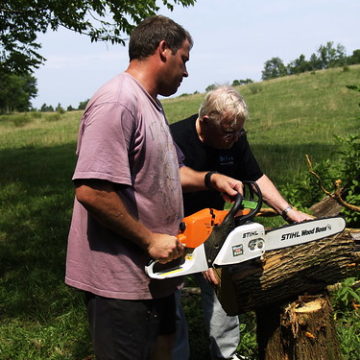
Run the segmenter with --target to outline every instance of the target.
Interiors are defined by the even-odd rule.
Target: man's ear
[[[162,60],[165,61],[166,61],[169,51],[171,51],[171,50],[168,45],[166,41],[165,40],[161,40],[158,47],[159,54]]]
[[[200,124],[203,125],[208,125],[210,123],[210,119],[209,118],[207,115],[203,115],[205,116],[199,118]]]

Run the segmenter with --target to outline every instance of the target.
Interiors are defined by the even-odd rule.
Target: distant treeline
[[[266,80],[284,76],[302,73],[304,72],[320,70],[335,67],[345,66],[360,63],[360,49],[354,50],[351,56],[347,56],[343,45],[339,44],[335,47],[333,42],[326,42],[326,45],[322,45],[318,48],[317,52],[312,54],[307,61],[306,56],[302,54],[297,58],[286,65],[284,63],[279,57],[274,57],[265,62],[263,71],[262,72],[262,79]]]
[[[36,111],[47,112],[57,112],[62,113],[66,111],[79,110],[85,109],[88,100],[80,102],[77,108],[73,108],[71,105],[65,108],[59,103],[56,107],[44,103],[39,109],[34,108],[31,103],[31,100],[37,96],[38,91],[36,78],[31,74],[21,74],[2,73],[0,71],[0,114],[16,112]]]
[[[51,105],[47,105],[45,102],[40,108],[39,111],[42,112],[57,112],[61,113],[65,112],[65,108],[59,103],[55,108]],[[67,111],[84,110],[89,100],[88,98],[87,100],[80,102],[77,108],[75,108],[70,105],[66,108],[66,112]]]
[[[286,65],[284,64],[283,60],[278,57],[274,57],[265,62],[263,71],[262,72],[262,80],[266,80],[284,76],[291,75],[336,67],[346,66],[356,64],[360,64],[360,49],[354,50],[351,56],[346,55],[345,47],[339,43],[334,48],[334,42],[330,41],[325,45],[321,45],[315,53],[312,53],[308,61],[303,53],[297,58]],[[249,84],[254,81],[250,79],[241,79],[239,80],[233,80],[232,86],[237,86]],[[213,83],[206,87],[205,91],[211,91],[219,85]],[[256,87],[252,89],[256,92]]]

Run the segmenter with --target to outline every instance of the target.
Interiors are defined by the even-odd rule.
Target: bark
[[[339,345],[335,329],[331,305],[326,295],[319,295],[315,296],[303,296],[299,298],[286,307],[276,306],[269,308],[264,308],[257,311],[257,334],[259,349],[259,360],[340,360],[342,357],[339,349]]]
[[[283,304],[295,300],[298,295],[322,293],[327,286],[338,282],[348,277],[356,275],[360,268],[360,247],[359,240],[355,240],[353,235],[349,230],[332,237],[288,248],[266,252],[262,260],[254,261],[229,267],[225,267],[219,271],[221,283],[217,290],[218,297],[225,311],[230,315],[234,315],[278,304]]]
[[[335,200],[330,197],[326,197],[319,202],[313,205],[310,209],[312,214],[317,218],[321,217],[338,216],[340,212],[343,207]]]

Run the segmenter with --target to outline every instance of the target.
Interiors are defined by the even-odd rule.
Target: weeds
[[[360,289],[359,282],[354,278],[348,278],[341,283],[339,289],[332,293],[332,300],[334,308],[334,317],[336,321],[336,326],[339,338],[341,339],[341,350],[345,360],[357,360],[360,352]]]

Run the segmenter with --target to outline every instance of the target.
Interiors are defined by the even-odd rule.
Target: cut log
[[[345,231],[335,236],[288,248],[266,252],[262,260],[221,268],[219,272],[221,283],[217,290],[218,297],[225,311],[230,315],[234,315],[263,308],[277,304],[283,304],[295,300],[298,295],[322,293],[327,286],[338,282],[348,277],[354,276],[360,268],[360,244],[350,231]]]
[[[326,197],[319,202],[313,205],[310,209],[312,214],[316,217],[324,217],[335,216],[339,215],[340,212],[343,207],[334,199],[330,197]]]
[[[335,236],[297,246],[266,252],[261,260],[223,268],[218,271],[221,282],[217,290],[218,297],[225,311],[230,315],[234,315],[255,310],[257,319],[257,335],[259,360],[341,360],[341,356],[332,315],[332,310],[327,295],[327,287],[344,279],[358,274],[360,267],[360,249],[359,232],[347,230]]]
[[[340,360],[342,357],[339,348],[339,343],[336,334],[334,321],[332,315],[332,309],[329,300],[326,295],[318,295],[316,296],[303,296],[284,308],[280,307],[264,308],[257,311],[257,335],[259,350],[259,360]]]

